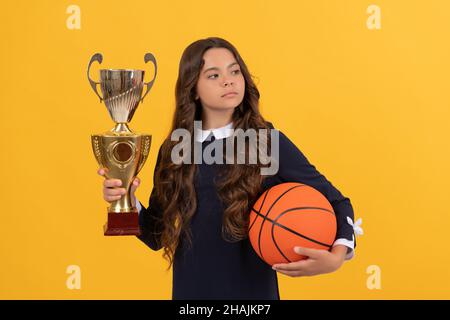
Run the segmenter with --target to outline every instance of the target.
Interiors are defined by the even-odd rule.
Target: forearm
[[[345,259],[347,252],[347,247],[343,245],[334,245],[331,251],[334,255],[336,258],[336,262],[338,265],[339,268],[343,263],[345,260]]]

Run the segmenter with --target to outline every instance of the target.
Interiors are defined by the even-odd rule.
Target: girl
[[[340,268],[344,261],[353,257],[354,242],[352,222],[354,217],[350,199],[343,196],[307,159],[302,152],[279,130],[279,165],[277,173],[270,176],[261,175],[262,164],[238,164],[174,163],[171,158],[172,149],[179,141],[172,141],[170,132],[160,147],[155,167],[153,188],[147,209],[136,199],[142,233],[138,238],[154,251],[163,248],[163,256],[173,268],[172,299],[280,299],[276,271],[292,277],[309,276],[333,272]],[[232,129],[273,129],[272,123],[265,121],[259,110],[259,92],[243,60],[233,45],[221,38],[208,38],[193,42],[184,50],[179,67],[179,73],[176,85],[176,107],[171,131],[182,128],[190,132],[194,138],[191,144],[200,143],[203,150],[212,143],[233,138]],[[248,238],[248,214],[253,204],[265,190],[282,182],[299,182],[314,187],[327,197],[334,209],[338,224],[337,236],[331,251],[294,247],[295,252],[309,258],[298,262],[270,266],[260,259],[252,247]],[[104,179],[103,198],[108,202],[119,200],[126,190],[120,187],[120,180]],[[131,188],[132,197],[141,181],[136,177]],[[195,120],[202,121],[202,129],[193,130]],[[98,173],[103,176],[106,169],[99,168]]]

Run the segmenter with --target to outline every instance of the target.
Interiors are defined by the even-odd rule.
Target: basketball
[[[265,191],[254,204],[250,213],[249,228],[249,239],[253,248],[262,260],[271,265],[279,263],[288,263],[308,258],[294,252],[294,247],[297,246],[314,249],[330,250],[335,239],[337,230],[337,224],[335,214],[331,205],[324,195],[312,187],[301,183],[289,182],[276,185]]]

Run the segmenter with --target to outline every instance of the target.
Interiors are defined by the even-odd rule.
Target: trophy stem
[[[111,128],[111,132],[118,133],[132,133],[132,132],[129,128],[127,123],[123,123],[119,122],[118,124],[117,122],[115,126],[112,130]]]

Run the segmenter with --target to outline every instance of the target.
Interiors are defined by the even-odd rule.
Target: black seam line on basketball
[[[331,212],[328,210],[323,208],[315,207],[299,207],[295,208],[291,208],[282,212],[278,216],[275,220],[269,219],[271,218],[266,218],[266,220],[270,221],[274,225],[276,225],[282,228],[299,236],[313,242],[326,247],[331,248],[332,246],[310,238],[295,231],[277,222],[276,221],[283,215],[291,211],[299,210],[312,209],[316,209],[324,211]],[[253,209],[252,209],[256,214],[262,217],[263,215],[255,210]],[[284,256],[282,252],[280,252],[283,256]]]
[[[317,209],[323,211],[325,211],[334,215],[336,214],[331,210],[325,208],[319,207],[297,207],[288,209],[286,210],[292,211],[290,210],[300,209]],[[252,207],[252,211],[253,211],[258,214],[262,216],[262,214],[258,211],[253,208]],[[286,212],[287,211],[284,211],[279,214]]]
[[[272,223],[271,234],[272,240],[275,246],[279,252],[285,259],[288,263],[289,263],[293,262],[287,257],[285,255],[279,247],[275,239],[274,234],[274,223]]]
[[[284,254],[278,246],[278,245],[274,236],[274,229],[275,225],[279,225],[278,220],[280,218],[285,214],[296,209],[296,208],[291,209],[293,210],[289,209],[279,214],[272,224],[271,232],[272,240],[276,247],[283,256],[284,256]],[[308,237],[302,235],[298,233],[299,235],[308,240],[318,244],[321,244],[320,242],[312,239]],[[331,245],[322,244],[323,245],[329,249],[331,248]],[[290,262],[291,262],[286,256],[285,258]],[[292,231],[294,232],[294,234],[298,232]],[[305,209],[301,209],[299,210],[303,210]]]
[[[290,211],[298,209],[300,210],[307,209],[315,209],[328,212],[334,214],[333,212],[327,209],[319,207],[294,207],[296,208],[291,208],[286,210]],[[262,216],[260,217],[264,217],[265,216],[258,211],[253,208],[251,210],[255,212],[256,214]],[[279,214],[286,212],[287,211],[284,211]],[[267,220],[272,220],[269,218],[267,218]]]
[[[329,211],[327,210],[322,208],[312,207],[300,207],[298,208],[292,208],[285,211],[279,214],[277,218],[275,220],[269,219],[271,218],[266,218],[266,220],[270,221],[274,225],[276,225],[305,239],[320,245],[325,246],[329,248],[332,246],[310,238],[295,231],[275,221],[277,220],[283,215],[291,211],[299,210],[312,209],[317,209],[325,211]],[[252,209],[256,214],[262,217],[263,215],[255,210],[253,209]],[[280,254],[284,255],[281,251]]]
[[[287,193],[292,190],[296,188],[306,186],[303,184],[298,184],[300,185],[296,185],[282,193],[281,195],[276,198],[276,199],[271,205],[266,214],[263,218],[260,229],[258,237],[258,247],[261,258],[264,260],[261,248],[260,240],[264,224],[266,220],[266,218],[269,214],[274,205]]]
[[[262,209],[265,202],[265,200],[270,190],[270,189],[266,191],[261,205],[259,211],[261,211],[261,209]],[[249,228],[249,232],[256,221],[257,219],[257,215],[251,224]]]
[[[262,209],[265,202],[267,196],[270,190],[270,189],[266,191],[261,205],[259,209],[260,212],[261,210]],[[257,219],[257,215],[251,224],[249,228],[249,232],[256,221]]]

